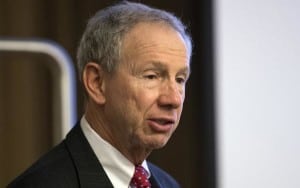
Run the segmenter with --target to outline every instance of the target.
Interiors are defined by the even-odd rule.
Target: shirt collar
[[[84,134],[101,164],[113,185],[115,187],[122,188],[120,187],[128,188],[132,177],[134,173],[135,167],[133,163],[132,163],[122,154],[115,148],[97,134],[92,128],[89,124],[84,115],[81,119],[80,123]],[[147,170],[150,179],[150,172],[146,161],[144,159],[142,166]]]

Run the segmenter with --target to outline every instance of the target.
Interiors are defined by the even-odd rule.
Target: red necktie
[[[147,172],[141,165],[137,165],[136,167],[135,165],[135,172],[133,178],[132,177],[130,185],[135,188],[151,188],[151,185],[147,177],[148,177],[148,173]]]

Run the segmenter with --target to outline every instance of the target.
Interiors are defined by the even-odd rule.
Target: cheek
[[[124,118],[129,114],[130,110],[129,100],[130,98],[130,93],[127,87],[123,85],[119,85],[115,83],[111,83],[111,87],[107,90],[106,96],[107,98],[105,106],[105,108],[109,116],[109,117],[113,119],[113,121],[124,121]]]
[[[151,107],[154,106],[155,102],[157,98],[157,92],[154,90],[145,89],[138,91],[136,94],[135,101],[136,99],[137,108],[145,113],[150,110]]]

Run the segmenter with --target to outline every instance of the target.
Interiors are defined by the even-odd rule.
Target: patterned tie
[[[147,177],[148,175],[148,174],[144,168],[140,165],[136,165],[135,168],[135,172],[133,178],[131,180],[131,184],[130,182],[131,187],[136,188],[151,188],[151,185]]]

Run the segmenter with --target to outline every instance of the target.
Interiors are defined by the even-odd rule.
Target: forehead
[[[121,51],[121,57],[133,59],[134,57],[153,58],[150,60],[155,60],[156,57],[159,62],[164,60],[160,58],[168,58],[168,60],[181,61],[189,64],[189,57],[187,47],[183,39],[179,33],[175,30],[169,26],[163,23],[140,23],[134,26],[124,37],[122,42]]]

